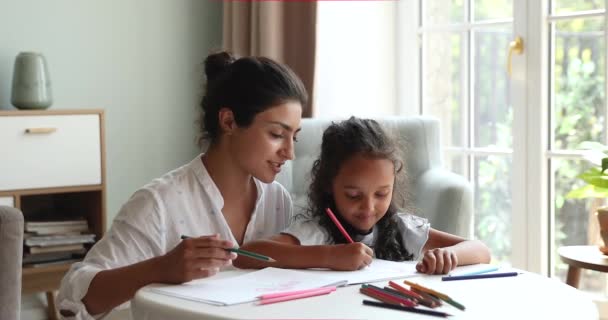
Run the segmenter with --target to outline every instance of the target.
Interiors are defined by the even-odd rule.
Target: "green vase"
[[[52,102],[52,94],[50,77],[45,57],[41,53],[33,52],[20,52],[15,59],[13,74],[12,92],[11,101],[14,106],[19,109],[45,109],[51,106]]]

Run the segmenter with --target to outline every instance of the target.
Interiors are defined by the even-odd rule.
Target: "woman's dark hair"
[[[303,106],[307,104],[308,97],[305,87],[296,74],[286,66],[264,57],[245,57],[237,59],[227,52],[221,52],[208,55],[204,63],[206,79],[205,92],[200,104],[202,111],[200,122],[202,139],[208,139],[212,143],[216,142],[221,134],[218,115],[221,108],[228,108],[233,112],[236,124],[240,127],[247,127],[252,123],[255,115],[275,106],[291,101],[297,101]]]
[[[400,208],[398,204],[404,202],[405,193],[397,189],[401,184],[405,174],[402,169],[404,165],[399,153],[399,149],[396,143],[382,128],[379,123],[373,120],[351,117],[350,119],[330,125],[323,133],[320,157],[314,162],[311,172],[311,182],[308,192],[308,214],[318,219],[321,226],[327,230],[334,243],[346,243],[346,240],[325,212],[326,207],[332,209],[349,234],[355,234],[360,233],[343,219],[337,210],[332,193],[331,186],[341,167],[347,160],[357,155],[361,155],[374,159],[386,159],[394,163],[396,181],[394,185],[391,203],[386,213],[377,223],[377,240],[373,249],[377,258],[395,261],[413,260],[413,255],[407,251],[401,241],[397,223],[394,218]]]

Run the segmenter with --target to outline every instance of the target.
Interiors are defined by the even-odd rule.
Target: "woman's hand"
[[[373,256],[373,250],[364,244],[363,243],[355,242],[355,243],[335,245],[332,248],[330,252],[329,262],[330,270],[351,271],[361,269],[367,266],[372,262]]]
[[[429,274],[448,274],[452,270],[458,266],[458,260],[456,254],[451,250],[444,248],[435,248],[425,252],[422,259],[416,266],[417,271],[422,273]]]
[[[219,238],[217,234],[211,236],[204,236],[196,238],[188,238],[183,240],[172,250],[160,258],[160,273],[164,283],[173,283],[177,284],[187,282],[195,279],[209,277],[219,272],[219,268],[230,265],[237,255],[226,250],[233,247],[233,243]]]

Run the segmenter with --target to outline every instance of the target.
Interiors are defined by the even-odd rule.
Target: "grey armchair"
[[[385,129],[405,142],[406,149],[404,153],[407,173],[409,178],[409,188],[411,204],[416,208],[415,214],[429,219],[433,228],[468,238],[473,237],[473,194],[471,185],[466,179],[441,167],[439,120],[426,116],[413,116],[378,119]],[[289,190],[294,201],[296,213],[306,206],[306,194],[310,179],[309,175],[313,162],[319,154],[323,130],[332,122],[330,120],[316,119],[303,119],[301,124],[302,129],[298,137],[299,142],[295,146],[296,159],[288,163],[277,179]]]
[[[20,318],[21,297],[21,281],[23,242],[23,226],[24,220],[21,211],[11,207],[4,206],[0,206],[0,319],[17,320]]]

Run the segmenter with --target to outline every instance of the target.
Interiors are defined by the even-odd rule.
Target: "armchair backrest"
[[[11,207],[4,206],[0,206],[0,319],[20,319],[21,293],[21,280],[23,243],[24,221],[21,211]]]

